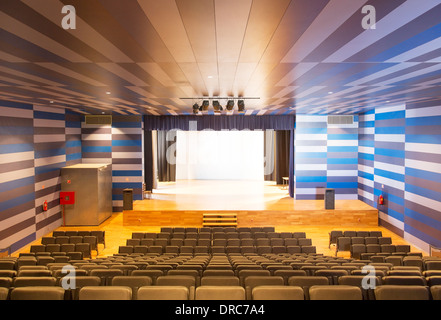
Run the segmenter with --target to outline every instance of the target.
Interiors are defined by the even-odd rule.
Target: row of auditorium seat
[[[148,246],[159,245],[164,247],[168,245],[181,247],[182,246],[301,246],[312,245],[312,239],[306,238],[297,239],[295,238],[261,238],[255,239],[251,238],[235,239],[216,239],[212,240],[208,239],[183,239],[177,238],[167,239],[159,238],[155,239],[146,238],[142,239],[126,239],[126,246]]]
[[[176,233],[203,233],[210,232],[208,233],[223,232],[240,232],[238,233],[245,232],[249,232],[253,233],[256,232],[275,232],[275,227],[271,226],[257,227],[249,227],[219,226],[214,226],[212,227],[161,227],[160,230],[161,232]]]
[[[81,297],[81,288],[90,286],[99,287],[105,287],[124,286],[129,287],[136,292],[138,288],[146,286],[160,287],[165,286],[178,286],[187,288],[187,297],[182,300],[194,300],[195,289],[203,287],[212,286],[221,290],[226,286],[242,288],[245,295],[242,299],[253,299],[253,289],[262,286],[274,286],[279,288],[298,287],[303,290],[303,297],[299,297],[300,300],[312,300],[310,288],[315,285],[334,287],[350,286],[357,289],[357,300],[374,300],[373,288],[363,288],[364,275],[348,275],[341,272],[337,274],[331,270],[319,270],[315,276],[298,275],[289,277],[286,285],[282,276],[260,275],[255,271],[251,271],[248,276],[244,277],[242,285],[238,276],[203,276],[198,284],[195,276],[189,275],[161,275],[157,277],[154,283],[151,277],[144,275],[136,275],[124,276],[120,270],[93,269],[88,276],[75,276],[76,287],[68,292],[64,298],[77,300]],[[430,289],[440,286],[441,282],[441,276],[434,276],[427,278],[412,276],[387,276],[382,278],[374,277],[369,278],[371,285],[375,284],[376,288],[383,287],[400,286],[401,288],[410,287]],[[9,285],[1,286],[12,292],[17,288],[44,287],[55,287],[63,284],[64,278],[46,277],[32,277],[20,276],[10,281]],[[292,299],[290,295],[281,295],[278,299]],[[164,296],[163,299],[170,300],[172,296]],[[340,296],[340,299],[349,299]],[[429,294],[425,300],[429,299]]]
[[[329,246],[337,243],[337,238],[342,237],[350,237],[348,238],[357,237],[381,237],[383,236],[382,231],[378,231],[374,230],[370,231],[365,231],[345,230],[346,231],[338,230],[333,230],[329,232]]]
[[[72,236],[95,236],[97,239],[97,243],[100,244],[106,245],[105,238],[105,230],[65,230],[67,231],[59,230],[54,230],[52,233],[52,237],[65,236],[71,237]]]
[[[65,244],[48,244],[46,245],[42,244],[36,245],[31,245],[30,250],[30,254],[41,255],[39,256],[46,255],[56,256],[65,255],[70,256],[77,255],[77,253],[81,253],[83,258],[88,258],[92,257],[92,247],[90,243],[77,243],[75,244],[69,243]]]
[[[159,238],[172,239],[170,238],[179,239],[213,239],[211,240],[220,239],[237,239],[250,238],[254,239],[261,238],[292,238],[297,239],[306,238],[306,232],[270,232],[262,231],[248,232],[249,231],[238,232],[170,232],[162,231],[158,233],[152,232],[132,232],[132,239],[155,239]]]
[[[131,239],[126,239],[126,245],[120,246],[118,253],[123,254],[161,254],[165,253],[172,254],[185,254],[190,255],[213,254],[268,254],[273,253],[278,254],[287,253],[291,254],[300,253],[316,253],[316,247],[312,245],[312,240],[306,237],[306,232],[275,232],[273,227],[242,228],[239,232],[234,232],[235,228],[222,228],[210,228],[211,232],[205,232],[203,227],[196,233],[193,228],[162,228],[160,233],[149,232],[145,233],[141,232],[133,232]],[[219,229],[224,231],[219,233]],[[253,233],[249,230],[253,229]]]
[[[133,288],[126,286],[111,286],[107,287],[95,286],[85,286],[78,291],[78,300],[207,300],[247,300],[247,294],[245,288],[238,286],[202,286],[195,289],[193,295],[191,290],[184,286],[144,286],[137,288]],[[342,285],[336,286],[314,285],[306,289],[299,286],[287,286],[266,285],[253,287],[249,300],[305,300],[305,289],[308,293],[308,300],[363,300],[363,292],[361,288],[356,286]],[[375,300],[441,300],[441,286],[434,286],[430,288],[414,286],[378,286],[373,291]],[[0,287],[0,300],[5,300],[9,298],[13,300],[65,300],[66,292],[62,287],[24,287],[11,290],[10,295],[8,289]],[[265,312],[263,305],[255,312]]]
[[[78,268],[82,268],[89,269],[88,277],[95,277],[99,275],[103,276],[103,271],[111,274],[114,276],[123,276],[122,270],[118,270],[118,265],[114,265],[114,270],[103,270],[109,266],[103,264],[113,262],[118,263],[127,262],[127,266],[134,262],[148,261],[146,270],[138,270],[132,269],[131,275],[143,276],[150,275],[154,278],[153,275],[155,271],[158,276],[165,275],[177,275],[176,272],[189,272],[190,270],[178,269],[178,266],[207,266],[215,262],[217,266],[226,268],[223,270],[215,269],[209,270],[213,272],[223,272],[232,271],[232,266],[237,266],[242,263],[251,269],[252,265],[267,268],[272,265],[281,269],[267,270],[254,270],[244,269],[239,272],[249,272],[249,275],[254,273],[256,277],[267,277],[271,276],[271,281],[279,281],[275,279],[285,273],[285,278],[289,276],[289,270],[281,267],[289,266],[293,269],[299,267],[303,277],[307,269],[309,277],[314,276],[315,281],[326,274],[328,281],[338,275],[345,275],[349,274],[347,270],[341,270],[333,269],[332,262],[343,265],[349,263],[344,261],[358,261],[356,260],[322,256],[321,254],[309,255],[297,255],[293,256],[285,255],[256,255],[252,256],[230,255],[216,255],[198,256],[194,257],[173,255],[154,256],[133,256],[117,255],[108,259],[96,259],[73,262]],[[319,268],[308,268],[308,266],[292,265],[296,262],[290,263],[290,259],[310,263]],[[372,264],[377,268],[392,269],[392,264]],[[403,280],[412,281],[417,281],[417,276],[408,276]],[[355,262],[354,267],[364,265],[363,263]],[[427,263],[433,260],[420,258]],[[91,261],[102,264],[102,265],[94,265]],[[298,276],[293,278],[300,279],[301,276],[297,273]],[[159,268],[166,266],[167,263],[169,268]],[[137,268],[141,265],[131,265]],[[228,264],[231,270],[227,270]],[[254,262],[249,265],[245,263]],[[197,261],[202,263],[197,265]],[[350,273],[355,275],[355,271]],[[411,270],[402,269],[410,272]],[[396,280],[396,277],[390,280]],[[85,268],[88,266],[92,268]]]
[[[119,246],[119,254],[171,254],[194,255],[219,254],[271,254],[269,253],[280,254],[286,253],[290,254],[303,253],[307,254],[312,253],[316,253],[316,247],[311,245],[299,246],[286,246],[282,245],[278,246],[232,246],[221,246],[223,245],[215,246],[206,246],[202,245],[190,246],[177,246],[165,245],[167,246],[158,245],[146,246],[141,245],[137,246]]]

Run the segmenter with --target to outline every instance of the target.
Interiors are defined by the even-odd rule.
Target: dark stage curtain
[[[144,174],[145,190],[148,191],[152,191],[154,187],[154,169],[153,160],[154,162],[153,150],[152,131],[145,131],[144,134]]]
[[[275,180],[279,185],[283,184],[283,177],[289,177],[289,173],[290,165],[289,167],[290,158],[289,160],[290,152],[290,131],[286,130],[281,131],[276,131],[276,138],[275,167]]]
[[[294,193],[295,189],[294,182],[294,172],[295,168],[294,164],[295,150],[294,142],[295,144],[295,130],[291,128],[290,133],[290,138],[289,159],[289,194],[291,198],[294,198]]]
[[[171,134],[167,139],[167,131],[157,131],[157,157],[158,177],[158,181],[165,182],[176,181],[176,165],[175,160],[173,163],[173,159],[176,159],[176,135]],[[167,155],[167,152],[172,153],[172,154]],[[174,141],[167,141],[172,139]]]

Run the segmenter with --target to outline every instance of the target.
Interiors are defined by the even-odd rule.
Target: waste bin
[[[123,192],[123,210],[133,210],[133,189],[124,189]]]
[[[335,208],[335,189],[325,189],[325,193],[324,197],[325,203],[325,209],[328,210],[334,210]]]

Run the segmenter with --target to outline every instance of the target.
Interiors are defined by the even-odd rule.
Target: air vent
[[[85,123],[89,125],[111,125],[112,123],[112,116],[110,115],[86,115],[85,118]]]
[[[344,125],[350,125],[354,123],[354,116],[350,115],[328,115],[328,124],[332,124],[337,125],[337,124]]]

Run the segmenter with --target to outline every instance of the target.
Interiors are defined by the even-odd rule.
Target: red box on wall
[[[60,192],[60,204],[62,205],[71,204],[75,204],[75,192],[71,191],[72,192]]]

